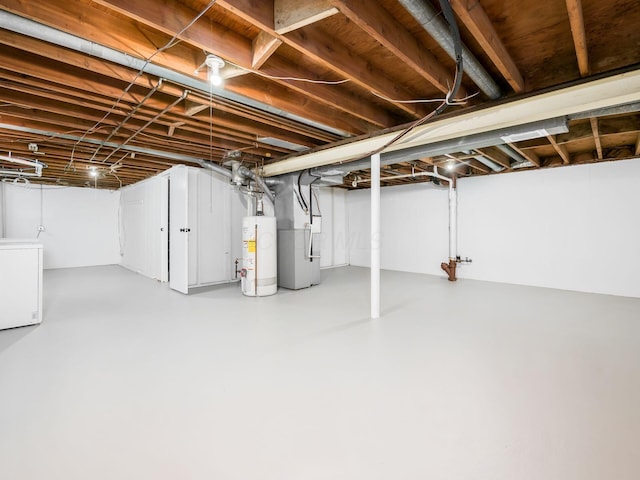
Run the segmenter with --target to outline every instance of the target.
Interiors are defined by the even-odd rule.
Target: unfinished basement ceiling
[[[407,9],[432,9],[437,17],[428,23],[443,21],[439,3],[426,0],[263,0],[220,0],[213,2],[197,0],[55,0],[39,1],[1,0],[0,11],[0,155],[0,170],[28,170],[25,165],[5,160],[9,156],[45,163],[41,178],[29,177],[32,182],[105,188],[116,188],[147,178],[177,164],[195,164],[195,158],[220,163],[236,158],[249,167],[268,165],[304,152],[406,126],[432,112],[454,82],[455,62]],[[637,69],[640,63],[640,6],[636,0],[546,0],[451,0],[465,47],[473,58],[463,66],[487,72],[482,85],[466,74],[457,98],[470,97],[463,105],[450,106],[446,114],[454,115],[576,82]],[[442,165],[456,165],[457,175],[478,175],[631,158],[640,154],[640,116],[634,108],[569,119],[567,132],[523,141],[514,140],[506,147],[463,149],[386,166],[382,177],[404,175]],[[223,87],[209,87],[204,61],[209,53],[225,60]],[[368,187],[369,172],[362,168],[345,177],[344,186]],[[420,181],[429,178],[419,176],[383,181],[385,185]],[[404,103],[413,100],[433,100],[437,102]]]

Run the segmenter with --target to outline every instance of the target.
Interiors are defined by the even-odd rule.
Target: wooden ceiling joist
[[[431,53],[418,43],[414,37],[378,3],[365,0],[331,0],[332,4],[338,8],[343,14],[396,56],[409,66],[443,93],[449,92],[450,72],[446,71]],[[464,92],[460,91],[458,96],[465,97]]]
[[[451,4],[455,12],[462,22],[474,37],[516,93],[522,93],[525,89],[525,82],[517,66],[501,40],[492,23],[478,0],[451,0]]]
[[[549,135],[545,138],[547,138],[549,142],[557,153],[561,158],[563,163],[567,165],[571,163],[569,154],[567,149],[565,145],[558,143],[554,135]]]
[[[204,17],[193,23],[202,12],[197,11],[178,1],[164,1],[159,3],[155,0],[95,0],[93,2],[132,18],[143,24],[163,32],[171,38],[178,34],[180,39],[223,58],[232,59],[232,61],[244,67],[251,67],[253,49],[251,42],[247,39],[227,28]]]
[[[250,41],[226,29],[211,31],[208,25],[198,23],[187,30],[192,33],[191,40],[179,43],[158,54],[158,50],[170,37],[150,42],[151,35],[144,28],[156,28],[171,36],[177,33],[167,27],[171,22],[164,22],[164,18],[157,8],[145,9],[141,2],[102,2],[106,6],[112,6],[116,12],[126,12],[135,18],[145,19],[143,28],[126,22],[125,18],[117,19],[119,28],[115,32],[112,27],[115,19],[91,6],[87,0],[51,0],[41,9],[34,9],[32,3],[7,0],[7,6],[12,12],[44,23],[54,28],[60,29],[139,58],[153,57],[153,62],[186,75],[193,75],[194,69],[202,64],[206,55],[201,51],[214,44],[216,48],[235,44],[236,49],[218,50],[212,48],[207,50],[241,66],[250,72],[254,46]],[[314,99],[333,108],[341,108],[347,113],[355,112],[356,116],[379,127],[385,127],[395,124],[382,109],[363,104],[351,94],[320,85],[314,85]],[[304,99],[297,98],[295,102],[282,103],[281,97],[286,94],[281,90],[268,100],[271,105],[302,117],[308,117],[317,122],[355,134],[370,131],[369,127],[355,131],[335,124],[336,115],[321,115],[322,108],[308,108]],[[198,14],[195,10],[187,9],[177,1],[164,1],[165,8],[177,12],[178,17],[186,19],[189,15],[193,15],[189,22]],[[294,89],[299,93],[303,92],[295,82],[274,79],[273,81]],[[238,89],[231,81],[225,88],[235,93],[246,95],[247,91]],[[300,77],[299,72],[278,71],[275,75]],[[72,11],[83,11],[83,22],[77,22]],[[175,28],[180,29],[186,25],[175,23]],[[63,54],[56,59],[66,61]],[[222,35],[224,40],[217,38],[216,34]],[[191,48],[185,48],[191,42]],[[232,43],[228,38],[235,39]]]
[[[285,85],[290,89],[349,115],[362,120],[373,126],[380,128],[384,128],[397,124],[397,119],[387,112],[371,103],[364,98],[351,94],[346,94],[334,86],[328,86],[320,84],[290,80],[280,80],[280,78],[289,77],[308,79],[314,81],[324,80],[316,74],[299,65],[291,65],[275,54],[268,61],[261,69],[261,73],[271,77],[275,82]],[[363,132],[370,131],[365,126]]]
[[[316,149],[331,162],[330,144],[399,131],[411,121],[430,113],[435,105],[414,102],[416,98],[442,97],[453,77],[453,63],[397,0],[135,0],[50,0],[43,2],[2,0],[0,16],[0,148],[31,159],[28,143],[38,143],[48,167],[39,182],[113,189],[151,176],[189,157],[223,163],[233,151],[247,165],[270,165],[300,149]],[[534,96],[595,72],[604,78],[620,69],[635,80],[640,53],[633,41],[640,19],[640,10],[631,8],[632,0],[610,0],[607,5],[577,0],[542,5],[534,0],[451,0],[468,50],[489,70],[501,86]],[[640,157],[640,113],[621,110],[613,115],[569,120],[567,133],[512,143],[511,148],[538,168]],[[421,180],[410,173],[458,162],[458,176],[498,174],[472,156],[454,150],[448,155],[387,166],[387,175],[409,174],[407,178],[386,181],[394,186]],[[211,52],[227,62],[221,73],[226,80],[222,87],[212,89],[205,80],[204,58]],[[481,152],[509,172],[520,157],[491,146]],[[471,101],[481,109],[497,104],[483,95]],[[88,167],[98,166],[100,179],[89,178]],[[270,138],[289,142],[289,148],[272,146]],[[369,176],[367,169],[354,173],[363,179]],[[603,94],[598,97],[610,106],[616,105]],[[458,105],[456,110],[468,111],[469,105]],[[464,86],[470,89],[470,79],[465,77]],[[188,88],[187,100],[178,101]]]
[[[285,64],[273,55],[282,42],[282,38],[273,32],[263,31],[251,42],[226,29],[211,29],[209,24],[201,21],[190,27],[181,37],[185,42],[198,48],[217,55],[250,72],[262,66],[269,60],[269,67],[262,70],[271,80],[292,89],[299,94],[311,96],[316,101],[341,110],[380,127],[386,127],[393,124],[381,109],[368,105],[360,99],[354,98],[353,94],[325,85],[298,82],[290,78],[307,78],[316,81],[315,75],[295,65]],[[138,3],[118,0],[100,0],[102,4],[134,17],[149,27],[159,29],[170,35],[176,35],[186,24],[173,23],[169,29],[162,12],[151,11]],[[311,117],[320,123],[344,129],[335,123],[335,115],[320,116],[317,109],[295,107],[306,102],[298,97],[295,102],[285,104],[280,101],[286,95],[282,89],[279,94],[271,96],[269,102],[282,109],[303,117]],[[179,11],[184,22],[190,15],[192,20],[199,12],[189,9],[176,0],[166,0],[163,4],[168,11]],[[235,85],[245,82],[229,82],[226,89],[254,98],[246,89],[238,90]],[[347,129],[348,133],[363,133]],[[230,48],[221,49],[219,45],[226,45]],[[181,71],[186,74],[193,73]]]
[[[395,102],[393,100],[409,101],[415,97],[391,79],[372,71],[370,64],[364,59],[352,53],[346,45],[337,45],[336,40],[313,26],[306,27],[303,32],[299,30],[295,30],[285,35],[278,34],[273,27],[273,21],[268,14],[269,8],[264,6],[267,2],[250,2],[246,0],[218,0],[217,4],[235,14],[246,21],[258,26],[269,33],[282,39],[285,43],[324,68],[332,70],[342,77],[366,90],[391,100],[388,102],[408,114],[413,118],[419,118],[428,114],[430,110],[422,106]]]
[[[338,10],[327,0],[273,0],[274,6],[274,23],[275,31],[279,34],[284,34],[289,32],[306,26],[338,13]]]
[[[585,27],[581,0],[566,0],[567,8],[571,29],[579,70],[582,77],[588,76],[590,73]]]
[[[262,30],[252,42],[252,56],[251,67],[254,69],[260,69],[265,62],[271,57],[282,43],[280,39],[273,36]]]
[[[476,149],[489,159],[506,169],[511,169],[511,157],[502,151],[494,147],[488,147],[486,148]]]
[[[537,167],[541,167],[541,161],[537,154],[531,150],[521,149],[517,144],[513,143],[506,144],[513,149],[534,165]]]
[[[595,143],[597,154],[599,160],[603,160],[603,152],[602,147],[599,130],[598,122],[597,118],[592,117],[590,120],[593,136]]]

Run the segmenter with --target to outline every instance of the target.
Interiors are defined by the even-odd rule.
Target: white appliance
[[[242,218],[242,233],[243,251],[241,277],[242,293],[247,296],[266,296],[275,294],[277,290],[277,239],[276,218],[264,216],[252,216]]]
[[[42,244],[27,240],[0,239],[0,329],[4,329],[41,323],[42,318],[43,253]]]

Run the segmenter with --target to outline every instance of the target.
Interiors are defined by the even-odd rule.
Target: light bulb
[[[222,77],[220,76],[217,68],[216,67],[214,72],[214,69],[210,70],[209,75],[209,82],[214,86],[218,86],[222,85]]]
[[[451,161],[449,161],[446,166],[446,168],[448,171],[452,171],[454,170],[456,166],[455,162]]]
[[[222,85],[222,78],[220,75],[220,68],[224,67],[225,63],[222,59],[214,55],[209,54],[205,61],[208,71],[208,79],[212,86],[218,86]]]

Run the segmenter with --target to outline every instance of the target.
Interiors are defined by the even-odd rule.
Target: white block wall
[[[637,253],[640,236],[640,160],[634,160],[461,179],[459,183],[459,255],[473,258],[473,264],[459,268],[459,277],[466,278],[626,296],[640,297],[640,257]],[[419,185],[382,188],[382,268],[441,275],[439,264],[448,258],[447,196],[445,191],[429,190]],[[347,195],[351,264],[367,266],[369,253],[369,191],[352,191]]]
[[[640,240],[640,159],[625,161],[517,173],[491,177],[466,179],[460,182],[459,253],[473,257],[473,265],[462,269],[461,275],[468,278],[626,296],[640,297],[640,257],[637,253]]]
[[[38,234],[38,226],[43,225],[45,230],[41,232],[38,239],[44,246],[44,265],[46,269],[115,264],[120,262],[118,238],[118,218],[119,192],[86,188],[43,186],[34,185],[18,186],[11,183],[4,183],[2,192],[4,238],[15,238],[34,239]]]
[[[320,236],[321,242],[320,250],[321,260],[321,268],[340,266],[348,265],[348,251],[347,216],[346,201],[347,191],[342,189],[332,188],[320,188],[318,191],[318,201],[322,218],[322,232]]]
[[[440,263],[448,258],[448,192],[446,188],[436,188],[419,184],[406,186],[386,187],[381,189],[381,268],[386,269],[421,273],[440,274]],[[370,189],[349,191],[347,196],[350,264],[356,266],[369,266],[370,258]]]

